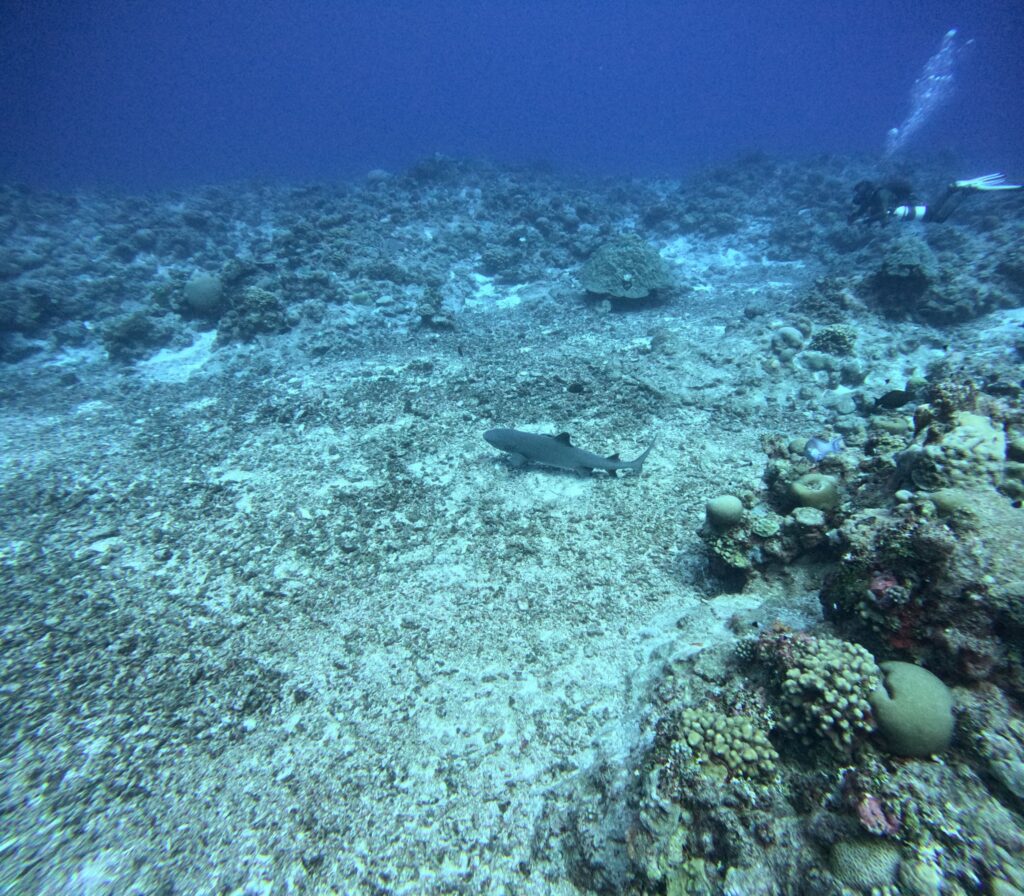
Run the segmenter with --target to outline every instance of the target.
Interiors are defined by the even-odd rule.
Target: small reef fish
[[[899,408],[903,406],[913,399],[913,394],[906,390],[890,390],[875,400],[874,407],[878,408],[891,410]]]
[[[569,434],[564,432],[554,436],[537,434],[512,429],[498,428],[484,432],[484,439],[494,447],[509,454],[513,463],[517,465],[532,463],[580,473],[590,473],[594,470],[604,470],[613,478],[618,470],[629,470],[640,474],[643,464],[654,445],[654,440],[641,455],[632,461],[621,461],[617,453],[604,457],[573,446]]]
[[[818,438],[810,438],[805,445],[803,452],[804,456],[815,463],[819,462],[831,454],[840,452],[844,449],[845,445],[843,438],[838,436],[829,441]]]

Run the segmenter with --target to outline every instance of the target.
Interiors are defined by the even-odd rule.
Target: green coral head
[[[805,474],[790,484],[790,494],[793,500],[798,506],[815,508],[822,510],[830,510],[838,507],[841,501],[838,478],[830,475],[814,472]]]

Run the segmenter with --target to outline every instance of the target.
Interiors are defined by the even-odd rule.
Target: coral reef
[[[852,515],[836,530],[843,553],[823,584],[821,599],[826,618],[878,651],[911,659],[946,677],[969,681],[995,680],[1015,694],[1024,693],[1024,673],[1015,640],[1024,629],[1024,613],[1020,610],[1024,584],[1014,558],[1020,525],[1019,510],[993,490],[953,496],[944,491],[937,498],[946,515],[925,495],[883,512],[871,508]],[[951,505],[961,509],[962,517],[950,512]]]
[[[638,786],[617,800],[617,824],[627,817],[627,861],[608,892],[701,894],[768,893],[797,896],[891,894],[926,896],[1024,892],[1024,736],[1018,708],[1024,692],[1024,580],[1019,571],[1021,465],[1024,461],[1024,428],[1016,391],[984,392],[972,380],[943,373],[930,381],[907,379],[907,388],[856,403],[865,423],[843,429],[847,448],[804,456],[805,440],[770,437],[762,490],[741,493],[743,510],[725,526],[703,525],[700,535],[729,588],[769,587],[775,572],[813,554],[824,571],[819,596],[826,623],[819,631],[767,625],[715,659],[702,654],[668,673],[655,705],[658,714],[653,743],[630,764]],[[774,353],[803,364],[805,334],[773,336]],[[762,734],[772,754],[749,750],[751,766],[736,762],[747,746],[738,734]],[[827,501],[804,500],[801,485],[830,494]],[[599,813],[588,818],[597,828],[611,816]]]
[[[1021,728],[993,688],[985,699],[960,691],[964,706],[961,741],[953,746],[968,763],[894,758],[870,732],[872,725],[865,695],[878,669],[864,649],[841,640],[776,629],[742,643],[735,653],[702,654],[668,672],[657,702],[660,716],[652,743],[629,761],[617,789],[604,780],[611,767],[595,767],[590,783],[576,792],[581,803],[568,819],[570,864],[582,889],[607,893],[690,893],[717,896],[739,892],[840,896],[884,892],[922,896],[974,892],[986,886],[999,893],[1022,875],[1018,854],[1024,847],[1024,822],[1004,801],[1020,801],[1024,749]],[[860,725],[856,737],[844,737],[838,719],[842,713]],[[625,854],[608,849],[614,828],[625,834]],[[780,672],[788,667],[807,681],[794,690],[785,684],[800,678]],[[987,780],[998,775],[1008,790],[993,793]],[[841,693],[855,695],[841,710]],[[796,710],[804,696],[811,708]],[[815,748],[827,742],[838,749]],[[742,668],[743,684],[734,679]]]

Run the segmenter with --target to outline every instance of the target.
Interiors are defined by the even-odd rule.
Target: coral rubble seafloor
[[[1024,577],[1023,210],[1019,196],[972,197],[947,224],[848,223],[850,188],[872,172],[866,160],[825,157],[799,164],[752,156],[686,181],[577,181],[546,172],[436,158],[355,184],[246,185],[140,196],[2,189],[0,273],[2,654],[0,890],[10,893],[616,893],[722,896],[878,894],[921,896],[1024,894]],[[570,434],[585,449],[632,458],[658,438],[641,474],[585,476],[512,464],[480,438],[492,426]],[[925,187],[950,175],[923,162],[914,175]]]

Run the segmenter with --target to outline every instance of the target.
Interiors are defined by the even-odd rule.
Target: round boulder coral
[[[601,246],[582,267],[579,273],[579,279],[587,292],[623,299],[641,299],[671,284],[671,274],[669,268],[655,249],[636,237],[628,237]]]
[[[190,310],[198,314],[212,314],[220,309],[224,291],[222,282],[218,276],[204,272],[196,271],[184,285],[183,294],[185,303]]]
[[[742,519],[744,509],[741,500],[733,495],[722,495],[707,501],[706,507],[706,518],[709,524],[716,528],[727,528],[736,524]]]
[[[924,668],[906,662],[882,662],[883,682],[869,697],[881,737],[890,751],[900,756],[922,758],[943,752],[949,745],[953,736],[954,726],[952,693],[942,681]]]

